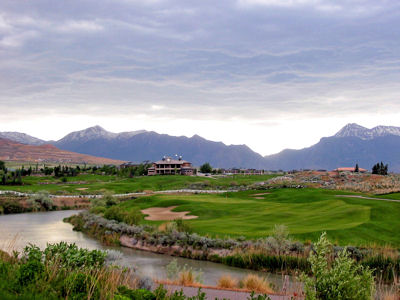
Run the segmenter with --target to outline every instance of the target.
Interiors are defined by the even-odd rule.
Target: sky
[[[94,0],[65,1],[43,0],[27,1],[1,0],[0,8],[0,131],[19,131],[47,140],[56,140],[70,132],[97,125],[113,132],[129,131],[145,129],[167,134],[191,136],[197,134],[205,138],[230,144],[244,144],[263,155],[275,153],[287,148],[299,149],[317,143],[321,137],[333,135],[348,123],[356,123],[370,128],[379,125],[400,126],[400,2],[396,0],[334,0],[200,0]]]

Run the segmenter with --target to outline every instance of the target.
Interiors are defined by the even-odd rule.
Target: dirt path
[[[200,290],[206,294],[206,299],[213,300],[217,298],[220,299],[243,300],[248,299],[251,293],[226,290],[222,290],[210,288],[203,288]],[[198,288],[194,287],[185,287],[174,285],[164,285],[166,289],[173,292],[182,290],[185,295],[190,297],[198,295]],[[271,300],[290,300],[290,296],[270,295]]]
[[[383,201],[396,202],[400,202],[400,200],[392,199],[382,198],[378,198],[368,197],[356,195],[337,195],[334,197],[351,198],[355,198],[371,200]]]
[[[177,212],[175,212],[171,211],[177,207],[178,206],[171,206],[169,207],[154,207],[146,209],[141,210],[142,213],[146,215],[145,220],[149,220],[156,221],[163,220],[168,221],[178,219],[186,219],[184,220],[198,218],[198,216],[190,215],[186,215],[190,213],[189,211]]]

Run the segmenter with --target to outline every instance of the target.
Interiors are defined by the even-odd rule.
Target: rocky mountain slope
[[[182,136],[178,137],[164,134],[159,134],[155,132],[141,131],[118,133],[110,133],[99,126],[95,126],[81,131],[72,133],[60,140],[54,143],[57,147],[76,152],[111,158],[140,162],[146,160],[154,161],[159,159],[165,155],[181,155],[187,160],[198,166],[207,161],[216,167],[244,167],[263,168],[263,157],[244,145],[232,145],[228,146],[220,142],[215,142],[207,140],[197,135],[190,138]]]
[[[38,145],[32,145],[22,144],[8,139],[0,138],[0,160],[9,161],[18,161],[41,162],[66,163],[82,163],[103,165],[104,164],[121,164],[123,161],[97,157],[89,155],[81,154],[59,149],[53,145],[48,144]]]
[[[299,150],[292,150],[288,149],[276,154],[265,157],[265,164],[266,168],[287,170],[296,169],[326,169],[331,170],[341,166],[355,166],[356,162],[361,167],[370,170],[375,163],[381,161],[388,163],[391,171],[400,172],[400,128],[396,127],[380,126],[370,129],[365,128],[356,124],[348,124],[335,135],[331,137],[322,138],[320,142],[310,147]]]
[[[34,145],[41,145],[46,143],[46,141],[31,136],[24,133],[16,132],[0,132],[0,138],[8,139],[14,141],[25,144]]]
[[[58,141],[51,143],[60,149],[119,160],[140,162],[146,160],[152,161],[160,159],[163,155],[181,155],[187,160],[198,166],[205,162],[210,162],[212,166],[217,167],[230,168],[234,167],[253,168],[273,170],[312,169],[325,169],[330,170],[342,166],[354,166],[357,162],[360,167],[370,170],[373,164],[380,161],[388,162],[390,171],[400,172],[400,127],[380,126],[369,129],[353,123],[345,126],[333,136],[323,138],[316,144],[310,147],[298,150],[292,150],[288,149],[276,154],[263,157],[245,145],[226,145],[221,142],[209,141],[197,135],[189,138],[182,136],[172,136],[143,130],[119,133],[109,132],[99,126],[90,127],[84,130],[73,132]],[[25,143],[33,143],[38,141],[26,138]],[[14,134],[15,139],[20,138],[24,134]]]
[[[400,136],[400,127],[386,126],[378,126],[371,129],[366,128],[354,123],[351,123],[342,128],[334,137],[357,137],[363,140],[371,140],[380,137],[387,136],[391,135]]]

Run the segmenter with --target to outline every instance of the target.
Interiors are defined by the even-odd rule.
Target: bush
[[[37,279],[41,277],[44,271],[44,266],[40,261],[34,260],[30,260],[23,264],[22,264],[19,270],[18,276],[18,280],[19,284],[24,286],[29,284],[33,282]]]
[[[268,282],[265,278],[262,278],[254,274],[248,274],[240,283],[241,287],[246,289],[252,291],[263,293],[273,293],[273,291]]]
[[[201,283],[203,274],[201,270],[195,270],[192,268],[187,266],[186,264],[182,267],[178,266],[177,259],[173,259],[166,267],[167,274],[167,278],[173,282],[182,285],[187,285],[197,283]]]
[[[345,249],[338,254],[336,258],[332,258],[332,246],[326,237],[326,233],[323,233],[315,246],[315,253],[311,253],[309,259],[313,276],[312,278],[308,278],[304,273],[301,279],[304,281],[306,300],[322,299],[327,300],[341,299],[345,300],[373,299],[374,291],[374,279],[372,275],[372,271],[364,267],[351,258]]]
[[[82,272],[74,272],[69,274],[68,274],[64,281],[64,285],[62,291],[63,297],[70,299],[74,299],[78,300],[88,298],[88,294],[92,296],[91,298],[95,299],[99,298],[99,289],[98,284],[96,284],[95,280],[90,274],[86,274]]]
[[[28,199],[28,203],[30,203],[32,209],[35,210],[42,208],[47,211],[50,210],[52,210],[54,206],[54,204],[52,200],[48,191],[40,191],[40,192],[30,197],[30,199]]]
[[[176,219],[173,221],[176,225],[176,228],[178,232],[183,232],[192,233],[193,231],[193,230],[189,224],[189,223],[184,221],[184,220],[180,218],[181,219]]]
[[[139,224],[142,219],[142,215],[140,211],[136,210],[132,210],[128,212],[121,211],[121,209],[120,208],[116,206],[112,206],[105,210],[104,215],[105,218],[110,220],[114,220],[118,222],[122,222],[127,224],[130,225],[135,225]]]
[[[230,289],[237,288],[238,284],[238,280],[234,278],[229,275],[224,275],[220,277],[218,281],[217,286],[221,288],[226,288]]]

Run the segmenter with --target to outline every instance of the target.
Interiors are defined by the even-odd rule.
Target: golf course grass
[[[229,236],[234,237],[243,236],[247,238],[257,238],[264,237],[272,233],[274,225],[281,224],[288,226],[291,235],[294,239],[305,241],[309,240],[314,241],[319,237],[322,231],[326,231],[330,239],[339,245],[360,245],[387,244],[396,247],[400,247],[400,203],[383,201],[352,198],[339,198],[334,196],[341,194],[352,194],[350,193],[317,189],[277,189],[263,195],[264,191],[250,191],[217,195],[156,195],[142,197],[119,204],[122,210],[141,209],[152,207],[160,207],[179,206],[173,211],[190,211],[190,215],[195,215],[199,218],[185,221],[199,234],[223,237]],[[150,224],[160,224],[164,221],[143,221]]]
[[[147,190],[159,191],[160,190],[168,190],[190,188],[193,184],[198,185],[198,188],[211,189],[219,187],[224,189],[237,187],[243,185],[248,185],[253,183],[267,180],[279,175],[235,175],[224,177],[215,177],[183,176],[179,175],[175,176],[144,176],[129,178],[110,175],[83,174],[73,177],[67,177],[67,182],[62,182],[62,178],[55,178],[52,176],[27,176],[23,177],[23,185],[0,185],[0,190],[10,190],[22,192],[36,192],[44,190],[48,191],[53,194],[100,194],[108,191],[116,194],[136,192],[141,192]]]

